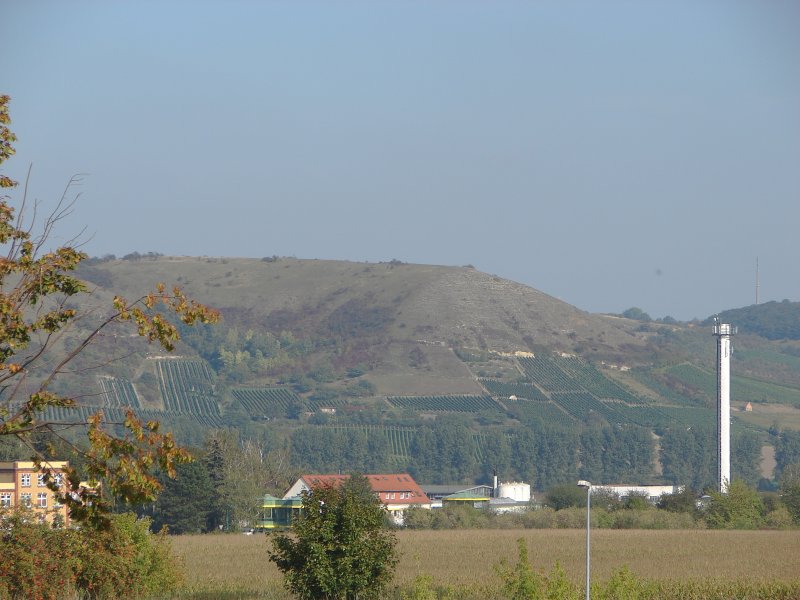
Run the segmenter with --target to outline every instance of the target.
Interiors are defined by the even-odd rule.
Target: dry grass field
[[[754,531],[596,530],[592,536],[592,577],[602,581],[624,565],[639,577],[658,580],[719,579],[723,580],[794,581],[800,578],[800,531]],[[584,576],[584,530],[477,530],[431,531],[399,531],[398,542],[400,558],[395,580],[398,585],[407,585],[419,575],[431,575],[436,582],[453,586],[490,586],[498,582],[492,566],[504,559],[513,563],[517,557],[516,540],[522,537],[527,541],[531,563],[538,569],[548,572],[558,560],[571,580],[581,582]],[[186,590],[182,598],[284,598],[280,574],[267,557],[267,535],[231,535],[184,536],[173,538],[173,549],[184,561],[187,575]]]

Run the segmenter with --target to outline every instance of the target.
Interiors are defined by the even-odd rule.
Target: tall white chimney
[[[736,333],[736,329],[728,324],[720,324],[716,317],[714,320],[713,333],[717,338],[717,429],[718,437],[717,441],[718,457],[718,480],[720,493],[727,493],[731,477],[730,454],[730,375],[731,337]]]

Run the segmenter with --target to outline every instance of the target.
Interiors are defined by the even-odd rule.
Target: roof
[[[293,498],[285,499],[277,498],[267,493],[262,500],[262,508],[301,508],[301,502],[299,498]]]
[[[381,499],[384,503],[417,504],[428,504],[430,501],[420,487],[409,474],[402,473],[400,474],[368,474],[364,475],[368,481],[372,490],[380,495]],[[351,476],[347,475],[327,475],[308,474],[300,476],[300,480],[310,489],[323,486],[338,487]],[[400,502],[387,502],[387,500],[400,500],[400,498],[386,498],[386,493],[411,492]],[[291,488],[295,488],[297,484]]]
[[[479,493],[473,488],[468,490],[464,490],[444,497],[442,500],[447,501],[486,501],[490,499],[490,497]]]

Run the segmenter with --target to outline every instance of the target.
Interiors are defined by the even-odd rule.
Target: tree
[[[731,461],[734,468],[734,473],[737,478],[741,478],[749,484],[755,486],[758,482],[760,478],[760,464],[762,443],[758,434],[750,431],[744,431],[733,437],[731,452],[732,454]]]
[[[366,477],[353,475],[339,487],[320,487],[302,494],[303,506],[301,514],[295,522],[293,536],[279,535],[273,539],[270,558],[284,574],[286,588],[304,600],[318,599],[337,600],[378,597],[391,579],[396,563],[395,537],[386,524],[386,510],[372,491]]]
[[[77,407],[80,398],[58,390],[57,383],[90,345],[118,324],[133,326],[140,337],[171,351],[180,336],[174,318],[187,325],[217,321],[218,313],[186,297],[178,287],[170,291],[161,283],[153,291],[131,302],[117,295],[105,311],[87,310],[89,287],[74,274],[76,269],[87,257],[73,242],[51,249],[51,238],[60,221],[71,213],[75,201],[70,199],[72,179],[53,212],[42,221],[28,222],[25,191],[15,210],[8,195],[0,195],[0,246],[5,253],[0,259],[0,431],[0,438],[10,435],[21,441],[35,454],[50,488],[59,493],[48,470],[45,452],[31,442],[33,435],[43,433],[51,440],[64,441],[64,424],[44,419],[44,411],[51,407]],[[66,475],[70,490],[59,499],[68,505],[73,519],[107,527],[109,522],[106,516],[114,496],[130,504],[153,500],[161,486],[153,470],[157,469],[174,476],[175,464],[189,460],[188,454],[176,445],[172,435],[160,433],[158,422],[141,423],[130,410],[123,422],[124,434],[113,434],[99,412],[85,421],[89,448],[71,447],[83,455],[85,470],[81,477],[73,467]],[[13,155],[15,136],[9,129],[8,96],[0,96],[0,165]],[[104,498],[80,486],[82,478],[102,482]],[[17,183],[0,172],[0,189],[11,190]]]
[[[216,433],[216,437],[221,443],[224,459],[222,495],[221,500],[227,511],[226,526],[233,529],[248,528],[253,526],[260,510],[260,504],[265,492],[276,493],[290,485],[289,459],[287,451],[279,447],[268,450],[266,440],[240,439],[236,431],[229,431]]]
[[[782,476],[784,469],[793,464],[800,462],[800,431],[782,430],[779,434],[775,443],[776,452],[775,453],[776,463],[775,475],[779,478]]]
[[[573,484],[561,484],[552,487],[547,492],[548,505],[557,510],[570,507],[586,507],[586,492]]]
[[[638,307],[631,307],[623,312],[621,316],[631,319],[645,322],[649,322],[652,320],[649,314],[648,314]]]
[[[208,530],[209,518],[215,507],[215,490],[206,465],[203,461],[196,460],[190,463],[178,465],[176,471],[177,477],[173,479],[167,477],[163,478],[163,488],[154,506],[153,523],[153,531],[159,531],[166,526],[171,533],[181,534],[188,533],[202,533]]]
[[[800,462],[786,466],[783,470],[783,475],[781,481],[781,495],[783,503],[786,507],[795,523],[800,525]]]
[[[693,514],[696,510],[696,504],[697,500],[694,492],[688,486],[684,486],[682,490],[672,494],[666,494],[662,495],[658,502],[657,507],[670,512],[681,512]]]
[[[710,502],[706,510],[705,519],[709,527],[720,529],[756,529],[762,524],[764,515],[764,505],[757,491],[738,478],[731,483],[726,493],[712,492]]]

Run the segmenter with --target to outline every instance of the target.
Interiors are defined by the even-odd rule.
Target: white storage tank
[[[502,498],[509,498],[519,502],[530,502],[531,496],[530,485],[522,482],[507,482],[499,484],[497,497]]]

